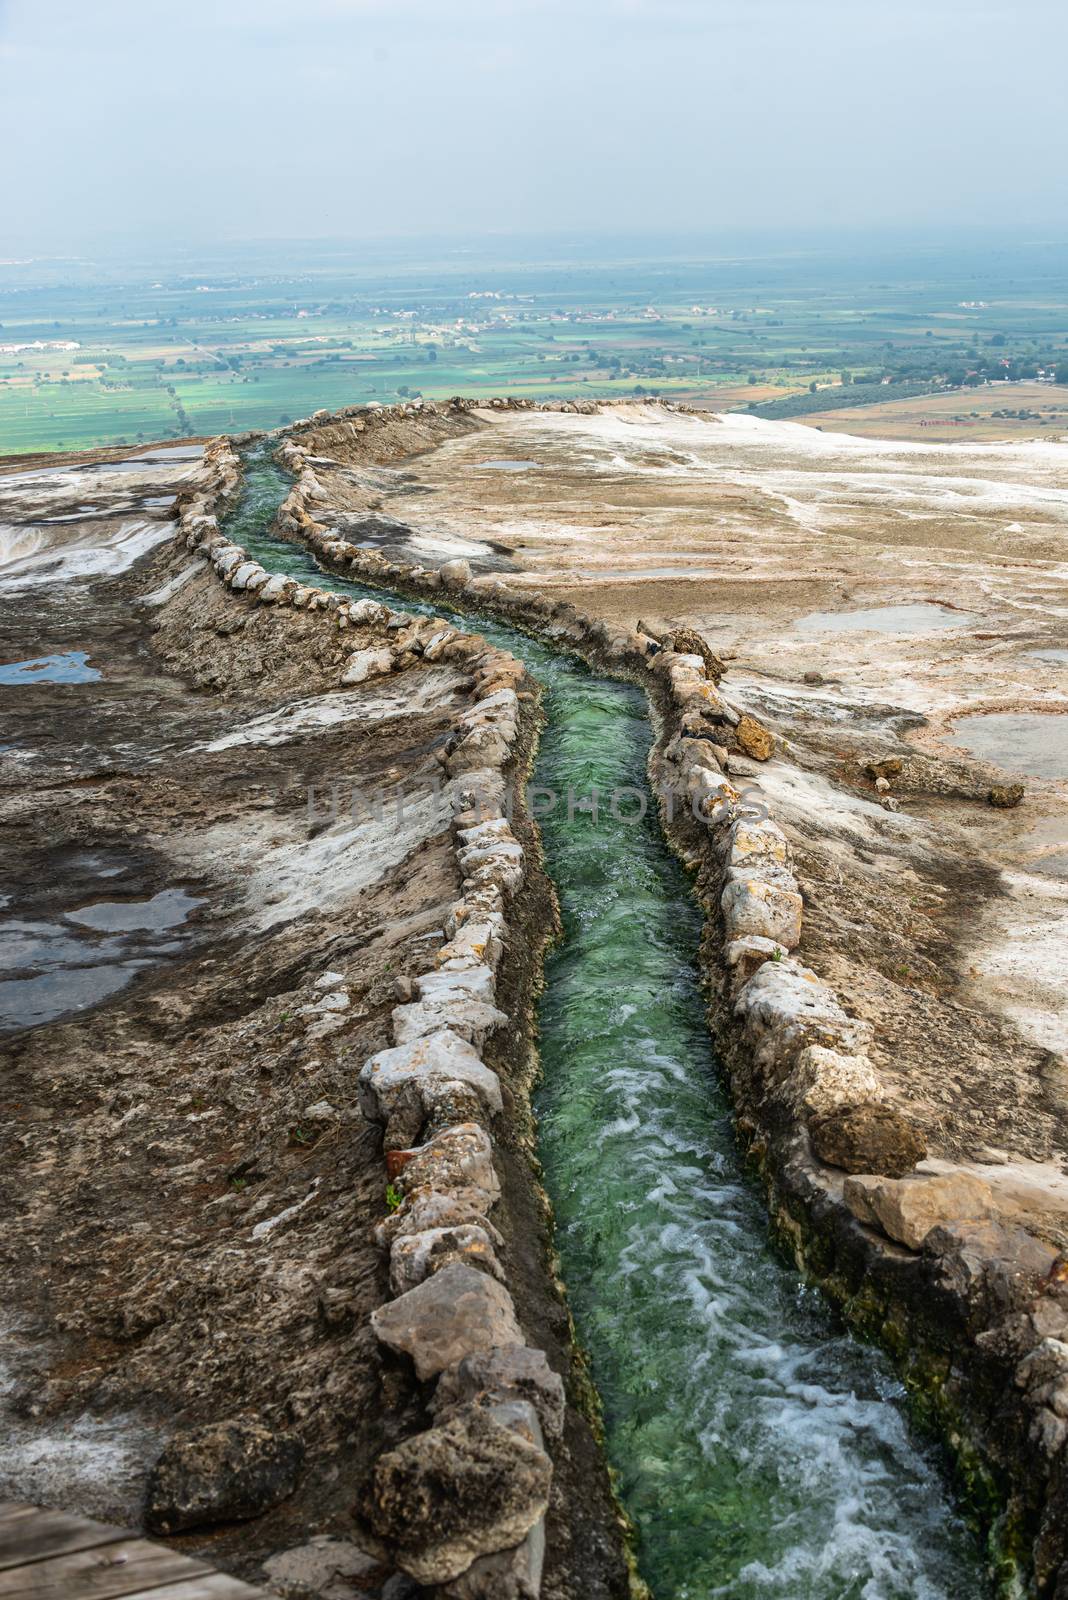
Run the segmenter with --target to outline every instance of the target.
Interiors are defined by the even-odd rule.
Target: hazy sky
[[[181,0],[0,0],[0,257],[31,251],[81,252],[119,234],[159,243],[247,237],[362,237],[428,231],[681,230],[708,235],[720,227],[1016,224],[1068,232],[1068,117],[1065,112],[1068,7],[1063,0]]]

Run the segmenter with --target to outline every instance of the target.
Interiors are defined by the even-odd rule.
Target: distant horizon
[[[239,235],[195,241],[188,238],[154,241],[114,238],[69,250],[7,250],[0,241],[0,293],[5,288],[5,275],[21,268],[66,266],[195,276],[199,270],[221,276],[246,272],[353,268],[420,263],[438,270],[450,265],[493,268],[610,263],[621,268],[658,262],[719,267],[800,259],[818,264],[837,257],[843,264],[906,261],[943,250],[976,255],[976,265],[994,271],[1004,255],[1025,256],[1068,249],[1068,230],[962,224],[911,228],[737,228],[706,232],[626,228],[461,232],[385,233],[372,237],[329,235],[300,237]]]

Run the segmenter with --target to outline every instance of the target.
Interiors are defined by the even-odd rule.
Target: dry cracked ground
[[[355,539],[427,564],[465,556],[476,570],[505,571],[509,585],[570,599],[586,611],[658,632],[693,626],[728,664],[730,694],[776,732],[777,752],[765,765],[736,763],[791,836],[805,900],[804,957],[875,1027],[875,1062],[894,1099],[928,1131],[929,1170],[947,1162],[972,1168],[993,1188],[998,1208],[1062,1245],[1068,1242],[1068,989],[1068,441],[964,445],[861,439],[805,426],[636,406],[605,406],[596,414],[481,411],[481,426],[399,464],[369,465],[331,429],[313,466],[325,493],[315,515]]]

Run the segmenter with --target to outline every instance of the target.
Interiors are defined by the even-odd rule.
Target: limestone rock
[[[786,838],[781,829],[769,819],[751,820],[743,818],[735,822],[728,833],[727,867],[761,866],[768,861],[784,867],[788,860],[788,846]]]
[[[276,1431],[252,1418],[243,1418],[205,1425],[175,1437],[167,1445],[149,1474],[144,1519],[149,1532],[171,1534],[192,1528],[257,1517],[286,1498],[295,1488],[304,1458],[304,1446],[294,1434]]]
[[[889,1106],[880,1104],[860,1104],[832,1110],[814,1119],[809,1128],[812,1150],[820,1161],[851,1173],[867,1173],[901,1178],[927,1156],[926,1140],[916,1124]]]
[[[816,1044],[800,1051],[792,1073],[784,1085],[783,1093],[798,1112],[819,1117],[846,1107],[872,1106],[885,1098],[885,1091],[869,1059],[862,1055],[846,1055]]]
[[[452,1262],[459,1260],[488,1273],[499,1281],[503,1281],[503,1273],[487,1229],[475,1224],[462,1224],[455,1227],[431,1229],[418,1234],[398,1236],[392,1243],[390,1262],[390,1294],[398,1297],[421,1284],[430,1276]]]
[[[477,1558],[465,1573],[442,1589],[443,1600],[539,1600],[545,1552],[545,1523],[542,1517],[521,1543],[512,1549]]]
[[[240,591],[248,588],[250,581],[259,573],[263,571],[262,567],[256,562],[245,560],[234,566],[230,580],[230,587]],[[263,577],[266,581],[266,573]]]
[[[775,941],[759,935],[746,935],[730,941],[726,949],[726,959],[731,972],[732,993],[736,995],[766,960],[780,960],[789,953],[784,946]]]
[[[516,1547],[540,1521],[547,1509],[552,1470],[550,1460],[539,1445],[482,1408],[469,1407],[379,1457],[359,1506],[376,1535],[388,1544],[399,1566],[423,1585],[446,1583],[459,1577],[480,1557]],[[429,1282],[440,1283],[442,1274]]]
[[[738,745],[746,755],[763,762],[769,759],[774,752],[774,738],[766,728],[748,713],[742,713],[735,728],[735,737]]]
[[[503,914],[497,912],[481,917],[475,917],[463,921],[447,944],[438,951],[435,958],[437,965],[446,966],[456,962],[484,962],[495,972],[503,953],[507,927]]]
[[[816,974],[793,959],[765,962],[739,993],[734,1012],[742,1019],[758,1066],[775,1078],[810,1045],[819,1045],[846,1054],[859,1054],[871,1030],[847,1016],[833,991]]]
[[[388,614],[387,608],[380,603],[369,598],[363,598],[350,603],[349,608],[349,614],[351,621],[360,625],[379,624],[384,623]]]
[[[470,1041],[476,1048],[480,1047],[487,1033],[508,1021],[507,1015],[491,1004],[471,999],[467,994],[459,993],[447,998],[419,1001],[394,1008],[392,1015],[393,1034],[398,1046],[416,1041],[446,1029]]]
[[[565,1414],[565,1393],[562,1378],[550,1368],[543,1350],[524,1346],[507,1346],[467,1356],[456,1366],[442,1371],[431,1404],[431,1413],[439,1420],[455,1406],[472,1402],[485,1403],[488,1398],[521,1399],[533,1405],[546,1438],[562,1437]]]
[[[496,1244],[502,1243],[500,1236],[487,1219],[485,1192],[477,1190],[438,1191],[426,1186],[407,1190],[399,1209],[377,1225],[374,1231],[375,1242],[384,1249],[398,1237],[418,1234],[437,1228],[455,1227],[469,1224],[481,1227]]]
[[[727,938],[733,940],[747,936],[758,936],[772,940],[792,951],[800,942],[803,906],[801,895],[796,890],[763,878],[752,877],[748,881],[732,880],[725,885],[721,899]]]
[[[437,970],[417,978],[414,985],[418,999],[433,1003],[442,1003],[461,996],[492,1005],[495,991],[495,981],[492,969],[484,964],[476,964],[456,970]]]
[[[445,1130],[425,1145],[406,1151],[393,1151],[390,1165],[391,1175],[402,1174],[405,1186],[428,1186],[442,1192],[452,1189],[476,1189],[484,1195],[487,1210],[500,1195],[500,1184],[492,1160],[492,1141],[478,1123],[466,1123]]]
[[[471,581],[472,571],[470,563],[464,559],[455,559],[443,563],[438,570],[442,582],[451,589],[462,589]]]
[[[386,1121],[397,1106],[399,1097],[407,1086],[415,1084],[424,1109],[429,1109],[436,1091],[447,1083],[467,1084],[479,1097],[489,1112],[500,1112],[502,1108],[501,1088],[496,1074],[484,1064],[470,1042],[447,1028],[441,1028],[408,1043],[379,1052],[366,1062],[359,1075],[359,1096],[361,1109],[370,1121]]]
[[[919,1250],[933,1227],[968,1220],[980,1219],[991,1213],[993,1196],[989,1186],[971,1174],[961,1171],[897,1179],[872,1176],[854,1176],[846,1179],[843,1192],[846,1203],[858,1220],[878,1226],[892,1239],[914,1250]]]
[[[283,598],[289,588],[296,588],[294,581],[280,574],[275,574],[270,577],[260,590],[259,597],[261,603],[273,603]]]
[[[425,660],[433,662],[440,659],[446,647],[458,636],[456,630],[449,627],[441,627],[432,634],[424,645],[423,654]]]
[[[484,768],[499,769],[507,763],[511,754],[510,746],[499,730],[491,725],[474,725],[458,742],[448,759],[447,767],[451,776],[459,776]]]
[[[353,652],[350,656],[341,677],[341,683],[345,685],[354,685],[362,683],[371,678],[387,674],[392,670],[393,658],[391,650],[386,647],[375,649],[366,649]]]
[[[417,1287],[372,1312],[371,1325],[378,1339],[392,1350],[411,1356],[419,1379],[427,1380],[470,1354],[498,1346],[524,1343],[509,1293],[487,1274],[459,1261],[432,1275]]]

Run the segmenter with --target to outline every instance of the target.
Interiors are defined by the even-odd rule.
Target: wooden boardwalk
[[[188,1557],[125,1530],[66,1513],[9,1502],[0,1502],[0,1600],[229,1600],[263,1600],[266,1592],[215,1570],[201,1559]]]

